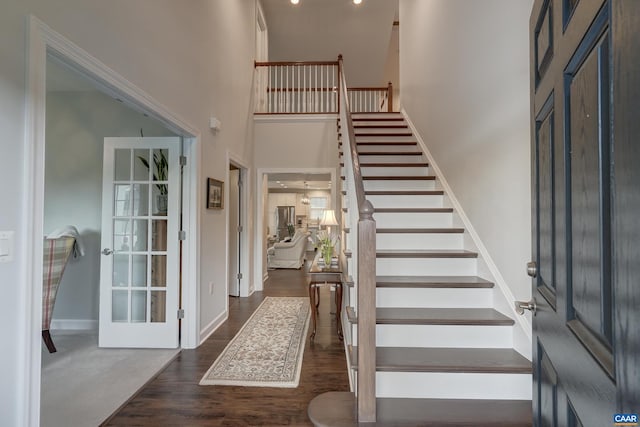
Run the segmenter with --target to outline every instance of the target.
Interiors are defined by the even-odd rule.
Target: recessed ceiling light
[[[282,182],[280,181],[275,181],[279,184]]]
[[[362,2],[362,0],[353,0],[353,3],[357,5],[361,4]],[[293,3],[293,0],[292,1]]]
[[[295,5],[299,3],[299,0],[290,0],[291,2],[291,3]]]

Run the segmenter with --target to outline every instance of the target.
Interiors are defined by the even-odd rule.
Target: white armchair
[[[309,235],[308,231],[297,230],[290,242],[283,242],[277,243],[267,249],[267,260],[268,268],[283,268],[298,269],[302,266],[304,262],[307,243],[307,239]]]

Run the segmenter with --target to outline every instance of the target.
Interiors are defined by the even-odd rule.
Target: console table
[[[318,268],[315,266],[308,271],[309,285],[309,295],[312,314],[313,328],[310,338],[314,339],[316,332],[316,327],[319,303],[319,287],[326,285],[335,285],[336,291],[335,297],[336,299],[336,311],[337,333],[340,340],[344,339],[341,322],[342,300],[342,271],[339,267],[327,268]]]

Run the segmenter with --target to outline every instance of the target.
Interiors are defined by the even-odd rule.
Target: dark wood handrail
[[[330,65],[339,66],[339,61],[284,61],[266,62],[262,62],[254,61],[254,67],[279,66],[303,66],[326,65]]]
[[[386,86],[384,87],[350,87],[346,89],[349,91],[387,91],[388,87]]]

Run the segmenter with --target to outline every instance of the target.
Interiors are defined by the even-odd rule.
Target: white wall
[[[314,168],[338,167],[338,149],[336,125],[337,117],[331,117],[320,119],[294,118],[255,118],[255,168],[293,168],[297,169]]]
[[[103,141],[105,137],[138,137],[142,128],[144,136],[171,136],[175,135],[153,120],[127,107],[110,97],[99,92],[49,92],[47,96],[45,179],[45,206],[44,227],[45,235],[58,228],[73,224],[81,233],[86,255],[69,261],[61,282],[52,319],[98,320],[100,257]]]
[[[251,110],[252,79],[255,42],[255,0],[192,0],[186,4],[172,0],[113,0],[108,2],[97,0],[10,0],[3,3],[0,21],[0,127],[3,133],[0,145],[0,230],[16,230],[16,257],[12,263],[0,264],[0,326],[0,342],[6,344],[0,356],[0,417],[3,425],[13,426],[21,423],[18,414],[26,399],[22,387],[30,380],[21,375],[28,356],[24,353],[22,325],[18,323],[25,305],[24,290],[27,286],[24,248],[27,225],[24,198],[30,191],[25,185],[25,150],[26,96],[25,91],[27,18],[31,13],[149,94],[170,111],[200,131],[202,146],[200,184],[203,190],[206,176],[224,180],[226,173],[226,151],[230,150],[246,164],[253,164],[253,124]],[[200,194],[201,245],[200,284],[201,330],[224,312],[226,304],[225,246],[219,243],[226,227],[224,211],[206,211]],[[218,117],[224,127],[214,135],[207,126],[210,115]],[[215,283],[213,295],[207,290],[210,280]]]
[[[400,0],[400,75],[401,99],[404,108],[422,136],[488,251],[516,298],[526,300],[530,295],[530,281],[525,273],[525,264],[530,258],[531,247],[529,121],[529,52],[528,29],[532,0],[515,1],[511,0]]]

